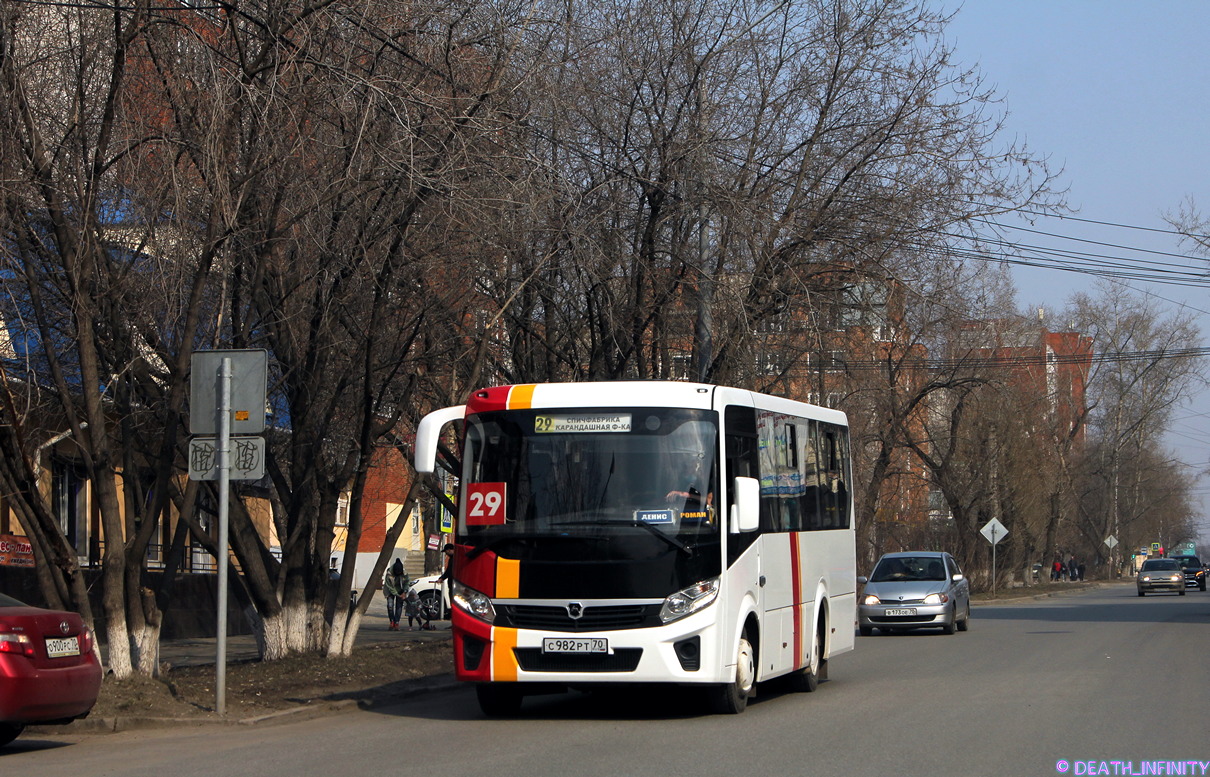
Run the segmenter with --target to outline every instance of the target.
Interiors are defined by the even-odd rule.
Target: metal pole
[[[217,608],[216,701],[216,710],[219,716],[225,716],[227,640],[227,610],[228,588],[227,584],[229,495],[230,464],[229,457],[231,417],[231,393],[232,363],[231,358],[225,357],[221,359],[220,376],[220,399],[217,448],[219,469],[218,508]]]
[[[996,531],[994,524],[991,528],[991,533],[993,549],[993,565],[992,590],[993,598],[996,598],[996,562],[997,554]]]

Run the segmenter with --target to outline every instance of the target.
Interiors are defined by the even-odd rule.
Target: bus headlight
[[[717,597],[719,586],[718,577],[694,584],[667,597],[660,610],[660,618],[663,623],[670,623],[700,610],[711,604]]]
[[[451,590],[451,599],[453,604],[474,617],[488,623],[493,623],[496,615],[493,605],[489,597],[475,590],[454,581]]]

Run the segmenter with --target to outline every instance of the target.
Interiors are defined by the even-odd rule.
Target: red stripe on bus
[[[794,668],[797,669],[805,665],[802,654],[803,645],[802,630],[802,591],[800,569],[800,557],[798,537],[798,533],[792,531],[789,535],[792,588],[792,612],[793,616]]]

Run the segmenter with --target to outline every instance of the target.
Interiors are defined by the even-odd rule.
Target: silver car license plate
[[[888,609],[885,611],[885,615],[890,616],[913,616],[917,615],[917,610],[914,608],[900,608],[898,609]]]
[[[73,636],[66,638],[49,638],[45,640],[46,650],[48,658],[55,658],[79,655],[80,651],[77,637]]]
[[[543,641],[542,648],[544,653],[568,653],[577,654],[608,653],[608,640],[604,638],[585,638],[545,637]]]

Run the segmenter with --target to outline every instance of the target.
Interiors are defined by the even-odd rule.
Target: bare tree
[[[1067,316],[1096,341],[1099,354],[1089,381],[1092,410],[1088,426],[1092,435],[1089,461],[1084,468],[1086,498],[1081,501],[1080,530],[1095,552],[1100,550],[1100,541],[1113,534],[1125,549],[1163,534],[1159,521],[1167,521],[1168,532],[1190,534],[1188,511],[1160,514],[1150,508],[1156,489],[1150,483],[1163,482],[1165,487],[1186,491],[1189,485],[1174,458],[1156,454],[1164,449],[1162,439],[1172,424],[1172,413],[1204,384],[1201,359],[1187,355],[1201,337],[1189,314],[1164,315],[1155,303],[1118,284],[1103,283],[1097,296],[1080,294],[1073,297]],[[1178,503],[1188,499],[1177,495]]]
[[[516,295],[506,317],[517,334],[501,371],[506,379],[661,377],[683,374],[686,360],[694,377],[742,384],[760,380],[752,334],[774,316],[812,314],[818,303],[841,295],[866,277],[895,277],[900,268],[887,258],[909,253],[948,262],[939,249],[956,241],[971,218],[1022,206],[1046,207],[1052,201],[1046,164],[1012,147],[994,147],[998,123],[976,73],[952,70],[940,37],[946,19],[907,3],[699,4],[567,6],[560,47],[555,45],[522,107],[534,194],[500,234],[507,262],[484,280],[500,296]]]

